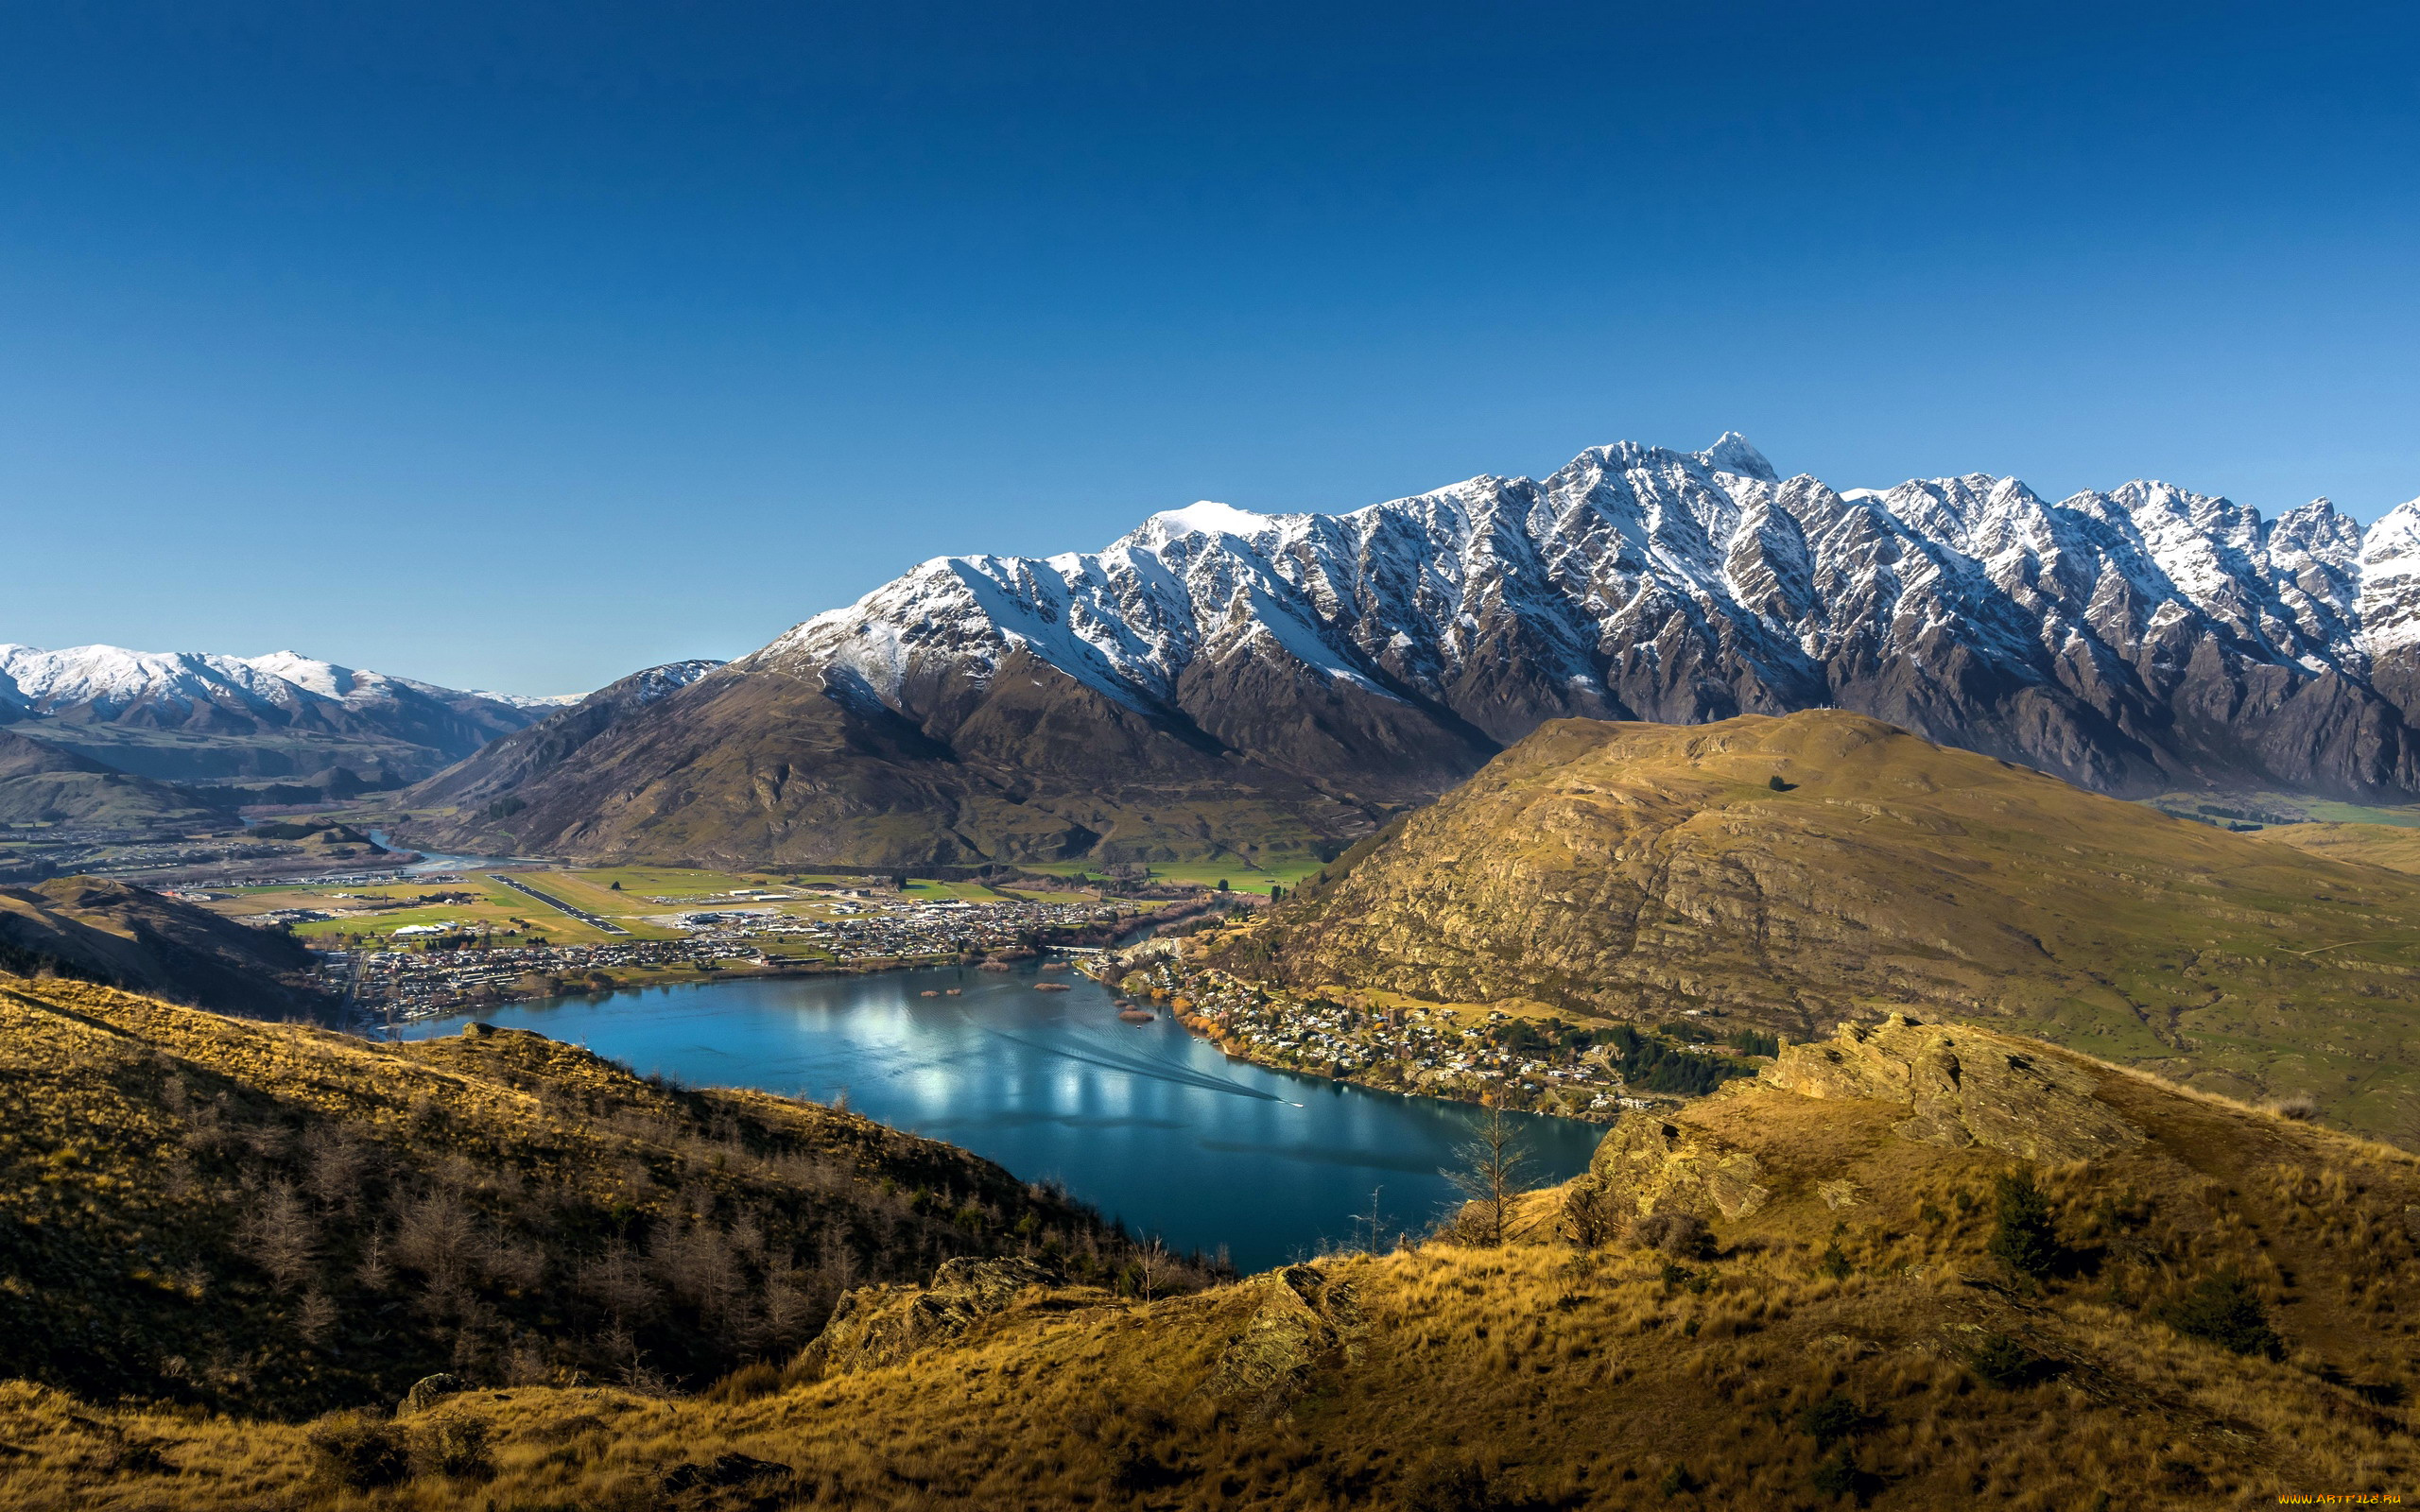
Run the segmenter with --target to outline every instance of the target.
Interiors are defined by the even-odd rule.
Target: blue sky
[[[2277,510],[2324,492],[2365,519],[2420,491],[2420,22],[2399,6],[1036,5],[119,3],[0,9],[0,508],[13,569],[0,641],[313,654],[460,685],[567,692],[676,656],[736,654],[941,551],[1092,548],[1155,510],[1209,496],[1258,510],[1350,507],[1485,472],[1536,473],[1616,438],[1695,447],[1736,426],[1777,463],[1848,487],[1975,469],[2016,473],[2050,495],[2154,475]]]

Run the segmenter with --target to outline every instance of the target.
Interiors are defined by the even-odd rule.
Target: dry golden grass
[[[2100,1097],[2150,1136],[2115,1157],[2039,1173],[2068,1260],[2039,1280],[2012,1275],[1989,1255],[1997,1155],[1913,1143],[1891,1131],[1900,1110],[1746,1087],[1677,1116],[1759,1157],[1773,1196],[1753,1218],[1714,1224],[1718,1253],[1678,1264],[1642,1247],[1582,1250],[1557,1239],[1556,1194],[1528,1199],[1522,1242],[1489,1250],[1447,1245],[1322,1261],[1335,1336],[1300,1352],[1289,1397],[1241,1397],[1224,1387],[1234,1352],[1267,1335],[1271,1278],[1147,1304],[1085,1291],[1029,1292],[1020,1305],[900,1364],[788,1383],[769,1370],[697,1398],[548,1386],[474,1390],[438,1410],[486,1426],[491,1466],[475,1480],[425,1471],[383,1490],[339,1491],[299,1426],[147,1408],[100,1409],[25,1384],[0,1394],[0,1505],[34,1507],[543,1508],[765,1507],[1824,1507],[2191,1508],[2268,1503],[2279,1492],[2411,1491],[2420,1460],[2408,1412],[2420,1284],[2409,1209],[2420,1199],[2420,1164],[2402,1153],[2101,1067]],[[2280,1358],[2233,1354],[2159,1322],[2162,1305],[2201,1279],[2231,1270],[2245,1279],[2286,1345]],[[751,1484],[690,1489],[678,1470],[731,1453],[782,1469]],[[1828,1413],[1839,1445],[1810,1433]]]
[[[701,1384],[751,1360],[784,1359],[811,1336],[838,1295],[860,1280],[923,1279],[942,1258],[1053,1246],[1077,1263],[1115,1263],[1121,1249],[1090,1214],[961,1151],[826,1108],[746,1091],[699,1091],[641,1079],[580,1049],[513,1031],[386,1046],[319,1029],[235,1021],[82,983],[0,978],[0,1370],[105,1400],[131,1397],[283,1417],[392,1400],[420,1375],[445,1369],[524,1383],[595,1379]]]
[[[2242,1096],[2310,1096],[2335,1124],[2420,1147],[2420,1080],[2406,1042],[2420,998],[2420,878],[2291,844],[2302,825],[2248,836],[2169,816],[1838,710],[1688,726],[1550,721],[1436,803],[1406,816],[1305,883],[1294,902],[1197,949],[1237,976],[1340,997],[1339,986],[1437,1004],[1545,1004],[1564,1016],[1660,1023],[1691,1007],[1802,1040],[1890,1008],[1982,1021]]]

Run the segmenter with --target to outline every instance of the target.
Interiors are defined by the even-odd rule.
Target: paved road
[[[492,871],[488,876],[496,881],[610,935],[627,936],[630,932],[625,928],[538,890],[507,874]]]

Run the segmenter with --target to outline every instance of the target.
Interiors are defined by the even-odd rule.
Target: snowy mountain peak
[[[1156,545],[1184,535],[1235,535],[1249,539],[1270,527],[1275,518],[1214,501],[1202,500],[1178,509],[1158,512],[1150,516],[1142,534]]]
[[[1779,481],[1775,471],[1760,451],[1737,431],[1725,431],[1713,445],[1694,455],[1710,470],[1728,472],[1771,483]]]

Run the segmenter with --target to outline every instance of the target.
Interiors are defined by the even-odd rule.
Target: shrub
[[[1986,1335],[1970,1357],[1970,1362],[1978,1376],[1992,1385],[2006,1389],[2014,1389],[2031,1383],[2041,1375],[2044,1363],[2011,1336],[1995,1332]]]
[[[1599,1248],[1610,1242],[1619,1231],[1621,1224],[1619,1210],[1610,1192],[1594,1177],[1583,1177],[1570,1184],[1565,1196],[1565,1218],[1574,1243],[1583,1248]]]
[[[412,1472],[410,1447],[406,1434],[395,1424],[358,1411],[332,1414],[313,1425],[304,1435],[318,1470],[345,1489],[363,1490],[397,1484]]]
[[[1655,1212],[1635,1219],[1632,1225],[1632,1233],[1636,1242],[1676,1259],[1705,1259],[1714,1252],[1714,1237],[1703,1220],[1691,1212]]]
[[[465,1479],[490,1479],[495,1471],[489,1446],[489,1426],[483,1419],[458,1413],[447,1413],[430,1417],[416,1426],[412,1435],[412,1460],[419,1472]]]
[[[2205,1278],[2158,1310],[2157,1317],[2182,1334],[2216,1345],[2239,1355],[2261,1355],[2273,1360],[2284,1358],[2283,1341],[2270,1325],[2258,1297],[2238,1275],[2231,1270]]]
[[[1855,1495],[1861,1503],[1878,1485],[1877,1478],[1866,1473],[1856,1464],[1846,1445],[1842,1445],[1838,1451],[1820,1461],[1811,1477],[1811,1486],[1820,1495],[1835,1498],[1844,1495]]]
[[[1836,1240],[1828,1245],[1819,1263],[1819,1269],[1824,1275],[1836,1280],[1844,1280],[1853,1273],[1854,1265]]]
[[[1700,1484],[1682,1463],[1674,1463],[1658,1482],[1658,1491],[1667,1498],[1696,1490]]]
[[[758,1361],[731,1373],[710,1386],[702,1395],[707,1400],[736,1403],[771,1394],[782,1388],[782,1371],[770,1364]]]
[[[1795,1420],[1798,1431],[1816,1439],[1819,1452],[1824,1452],[1869,1427],[1867,1417],[1853,1400],[1839,1392],[1833,1392],[1803,1408]]]
[[[2037,1185],[2029,1168],[2000,1175],[1996,1183],[1997,1227],[1988,1245],[1988,1252],[2020,1275],[2037,1277],[2048,1274],[2057,1265],[2064,1253],[2052,1226],[2048,1197]]]
[[[1416,1467],[1404,1481],[1401,1505],[1408,1512],[1490,1512],[1505,1504],[1478,1466],[1461,1459],[1432,1458]]]

